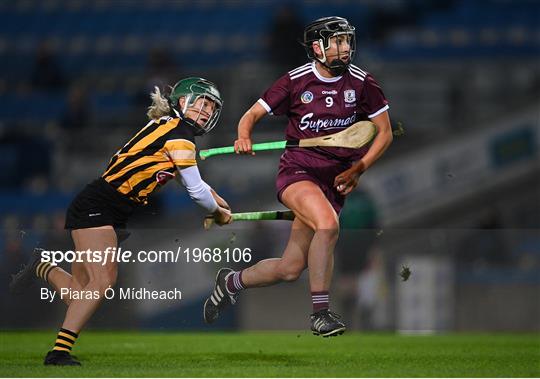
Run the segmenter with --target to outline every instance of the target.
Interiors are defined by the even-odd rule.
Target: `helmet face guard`
[[[180,81],[172,88],[169,99],[173,107],[177,109],[179,98],[184,97],[185,101],[182,109],[179,109],[184,116],[189,109],[196,111],[197,115],[196,119],[192,120],[195,128],[199,130],[197,135],[202,135],[207,133],[215,127],[219,119],[223,103],[219,92],[215,84],[203,78],[188,78]],[[206,99],[214,102],[214,110],[212,115],[208,115],[208,120],[201,126],[198,121],[202,117],[207,115],[202,109],[203,101],[198,108],[196,104],[199,99]]]
[[[304,31],[304,39],[303,44],[307,54],[308,58],[318,61],[326,67],[335,75],[341,75],[346,69],[353,59],[356,48],[355,29],[345,18],[332,16],[319,19],[307,25]],[[337,44],[337,51],[338,57],[330,62],[326,55],[326,50],[330,48],[330,41],[332,37],[337,37],[341,35],[348,36],[350,48],[349,53],[349,59],[347,63],[338,58],[341,54],[339,44]],[[317,42],[321,48],[322,53],[322,57],[317,56],[313,48],[313,42]]]

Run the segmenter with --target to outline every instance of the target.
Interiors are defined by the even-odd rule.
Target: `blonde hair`
[[[152,100],[152,105],[148,107],[147,117],[152,120],[154,119],[158,119],[164,116],[170,114],[171,110],[168,100],[162,95],[160,90],[156,85],[154,88],[154,92],[151,93],[150,96]]]

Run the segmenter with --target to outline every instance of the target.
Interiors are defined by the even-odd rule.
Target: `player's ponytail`
[[[148,107],[147,117],[152,120],[154,119],[158,119],[164,116],[169,114],[171,111],[168,100],[162,95],[160,89],[156,86],[154,87],[155,91],[150,94],[152,101],[152,105]]]

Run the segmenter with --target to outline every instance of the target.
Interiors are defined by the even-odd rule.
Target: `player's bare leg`
[[[333,265],[333,250],[337,240],[339,227],[337,215],[318,186],[308,181],[291,184],[283,193],[283,202],[298,215],[292,226],[290,239],[282,258],[266,259],[242,271],[242,281],[245,288],[260,287],[271,285],[281,281],[295,281],[309,264],[310,285],[312,292],[328,291],[332,277]]]
[[[82,262],[73,262],[71,268],[73,275],[70,274],[61,268],[57,267],[50,271],[47,282],[53,287],[57,294],[61,294],[62,289],[68,289],[72,291],[81,291],[88,281],[88,276],[86,275],[86,271]],[[60,298],[68,307],[70,304],[72,299],[68,296]]]
[[[277,258],[265,259],[242,271],[242,278],[245,288],[260,287],[268,286],[283,281],[296,281],[308,264],[308,252],[314,232],[305,223],[297,217],[292,224],[290,237],[286,248],[281,258]]]
[[[218,273],[213,293],[205,303],[204,310],[204,318],[207,323],[213,322],[219,315],[219,311],[229,304],[236,302],[236,293],[245,288],[259,287],[271,285],[281,281],[291,281],[296,280],[304,269],[309,265],[310,273],[310,283],[314,312],[312,316],[312,329],[314,333],[329,336],[341,334],[345,329],[344,324],[337,320],[337,316],[328,310],[329,300],[328,290],[331,282],[333,269],[333,253],[339,232],[338,216],[318,186],[309,181],[302,181],[290,185],[282,194],[282,200],[297,216],[293,224],[289,242],[282,258],[264,260],[244,270],[238,272],[225,268],[221,269]]]
[[[339,316],[329,310],[329,290],[333,272],[334,260],[333,253],[339,234],[339,221],[338,216],[320,188],[315,183],[308,181],[301,181],[288,186],[282,194],[282,200],[284,204],[295,212],[296,217],[301,219],[305,224],[311,227],[314,233],[309,249],[308,258],[309,276],[313,307],[313,313],[311,317],[312,330],[314,334],[326,337],[342,334],[346,329],[344,324],[338,320]]]
[[[99,299],[86,300],[73,300],[68,308],[64,322],[63,327],[76,332],[80,331],[102,301],[104,292],[108,287],[112,286],[116,283],[117,273],[117,263],[109,260],[104,264],[101,262],[83,262],[84,269],[73,273],[77,281],[86,282],[81,291],[94,291],[99,294]],[[88,250],[105,252],[107,248],[117,247],[117,239],[116,234],[112,226],[105,226],[105,227],[82,229],[72,231],[72,235],[75,245],[76,251],[84,251]]]
[[[307,266],[308,260],[307,256],[313,235],[313,231],[299,219],[295,219],[292,226],[289,241],[282,257],[278,258],[265,259],[242,271],[236,272],[228,268],[222,268],[217,275],[213,293],[205,302],[203,312],[203,317],[206,323],[213,323],[219,316],[221,311],[230,304],[236,303],[236,296],[237,292],[244,288],[268,286],[283,281],[293,281],[297,279]]]
[[[76,365],[80,364],[71,357],[69,353],[80,331],[101,303],[106,289],[115,284],[117,276],[117,263],[109,260],[104,263],[100,262],[83,262],[80,266],[74,267],[72,282],[79,283],[81,294],[98,294],[89,298],[80,296],[71,298],[62,327],[59,332],[53,350],[48,353],[45,359],[45,364],[62,365]],[[117,247],[117,236],[112,226],[73,230],[72,235],[76,251],[105,251],[108,247]]]
[[[17,274],[13,275],[10,285],[10,290],[14,293],[20,293],[27,288],[38,279],[42,279],[56,291],[59,295],[62,289],[80,290],[84,284],[89,280],[85,277],[85,271],[82,263],[76,261],[72,265],[72,272],[79,272],[78,278],[85,279],[86,281],[82,283],[60,267],[46,261],[42,261],[41,253],[42,249],[36,248],[32,254],[28,262]],[[64,297],[62,300],[68,307],[71,301],[69,297]]]
[[[282,200],[287,207],[294,211],[295,215],[311,228],[314,232],[309,248],[308,262],[309,270],[310,286],[312,292],[328,291],[331,283],[333,268],[333,251],[339,235],[339,222],[337,214],[318,186],[312,182],[308,181],[301,181],[290,185],[284,191],[282,195]]]

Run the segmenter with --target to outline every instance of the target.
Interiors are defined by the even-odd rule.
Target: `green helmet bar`
[[[221,96],[215,84],[203,78],[197,77],[190,77],[179,81],[173,87],[169,96],[169,100],[173,107],[182,111],[182,114],[185,114],[188,108],[193,107],[196,101],[201,97],[207,98],[214,102],[215,106],[214,112],[205,124],[201,126],[195,122],[195,126],[201,129],[202,134],[208,133],[218,122],[223,103]],[[185,97],[185,103],[183,109],[178,109],[180,97]]]

